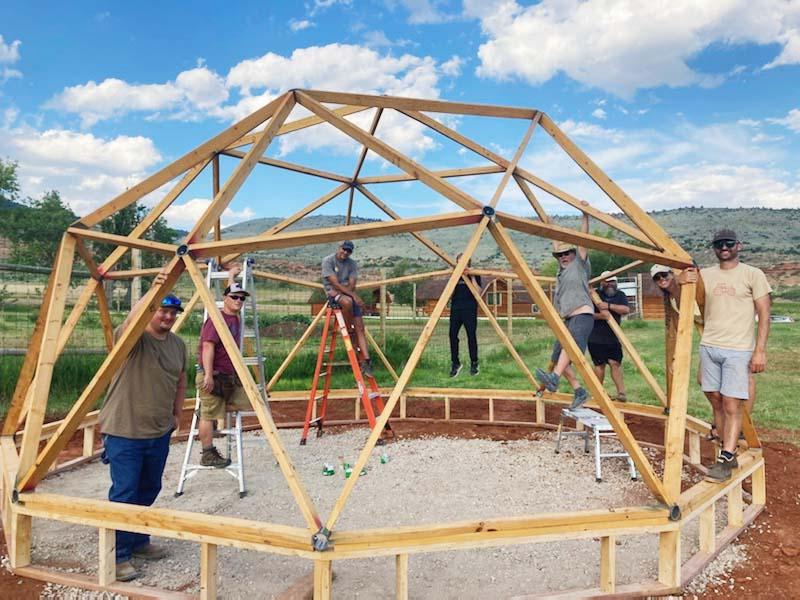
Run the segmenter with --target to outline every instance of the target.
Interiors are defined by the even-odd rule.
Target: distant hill
[[[703,266],[710,264],[715,260],[707,244],[714,231],[725,226],[735,229],[745,244],[742,256],[747,263],[762,267],[770,267],[783,262],[800,262],[800,209],[756,209],[685,208],[648,213]],[[364,266],[390,266],[403,258],[418,261],[431,260],[432,264],[440,264],[437,258],[424,246],[407,233],[385,237],[357,240],[355,256]],[[313,267],[326,255],[333,251],[335,244],[326,244],[258,253],[265,258]],[[531,265],[537,268],[550,257],[550,241],[543,238],[512,232],[512,236]],[[454,255],[463,250],[472,227],[427,231],[425,235]],[[223,237],[257,235],[281,221],[277,218],[261,218],[237,224],[223,230]],[[506,263],[491,236],[486,234],[479,245],[473,262],[483,266],[502,266]],[[312,215],[300,221],[286,231],[293,231],[309,228],[323,228],[339,226],[345,222],[342,215]],[[580,220],[578,216],[558,217],[554,218],[558,225],[577,229]],[[605,232],[608,228],[593,220],[591,226],[592,231]],[[353,217],[353,224],[373,222],[378,220]]]

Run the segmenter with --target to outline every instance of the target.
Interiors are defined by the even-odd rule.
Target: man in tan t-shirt
[[[186,382],[186,348],[184,342],[171,331],[178,313],[183,311],[180,300],[173,295],[167,295],[155,311],[145,330],[112,380],[99,419],[104,444],[103,462],[109,464],[112,484],[108,496],[110,501],[147,506],[152,505],[161,490],[161,481],[168,453],[171,433],[177,427],[185,396]],[[140,575],[130,559],[157,560],[167,555],[163,549],[150,543],[149,535],[117,530],[116,535],[116,579],[122,581],[129,581]],[[130,323],[130,314],[115,332],[115,343]],[[162,284],[166,278],[160,273],[155,279]]]
[[[750,410],[750,373],[762,373],[766,367],[766,348],[770,325],[771,287],[762,271],[739,261],[738,254],[742,246],[735,232],[729,229],[722,229],[714,235],[712,243],[719,265],[702,269],[701,275],[705,285],[705,323],[700,348],[701,385],[715,411],[716,422],[722,422],[722,451],[719,458],[710,468],[706,479],[713,482],[724,482],[730,478],[732,469],[739,466],[735,455],[742,424],[743,409]],[[756,314],[758,318],[757,335],[755,329]]]

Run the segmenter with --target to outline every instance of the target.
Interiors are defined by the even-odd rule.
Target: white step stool
[[[631,479],[636,480],[637,474],[634,463],[627,452],[601,453],[600,438],[617,438],[616,433],[606,417],[593,409],[585,408],[570,409],[565,407],[561,412],[558,428],[555,452],[560,453],[561,436],[573,435],[582,436],[584,440],[584,452],[589,453],[590,436],[594,436],[595,448],[595,460],[596,482],[602,482],[601,465],[601,458],[627,458]],[[571,418],[585,427],[583,431],[566,432],[562,430],[565,418]]]

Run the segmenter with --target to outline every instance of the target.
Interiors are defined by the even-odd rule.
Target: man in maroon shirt
[[[199,436],[202,446],[201,465],[219,468],[227,467],[231,463],[230,458],[223,458],[213,444],[213,422],[224,417],[227,410],[251,410],[251,404],[236,373],[230,358],[211,319],[207,319],[201,331],[199,352],[200,364],[196,379],[196,385],[200,399],[200,413]],[[244,303],[249,294],[238,283],[231,283],[224,291],[221,313],[235,341],[239,343],[242,325],[240,315]]]

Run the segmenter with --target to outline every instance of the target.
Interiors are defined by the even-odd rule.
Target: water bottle
[[[383,452],[380,456],[380,462],[381,464],[385,464],[389,462],[390,458],[388,454],[389,453]]]
[[[335,470],[334,466],[328,463],[325,463],[323,467],[322,474],[325,476],[331,476],[335,474]]]

